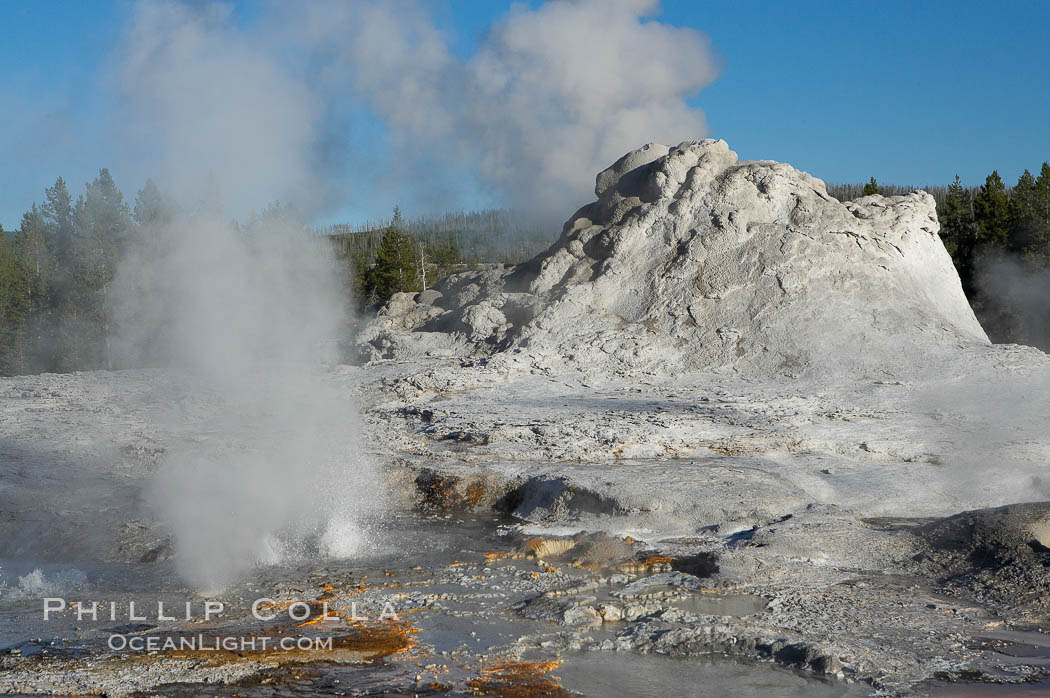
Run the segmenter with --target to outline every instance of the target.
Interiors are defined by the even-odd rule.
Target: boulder
[[[1050,502],[1032,502],[964,512],[916,527],[913,531],[931,546],[929,555],[947,566],[958,565],[967,570],[974,568],[999,568],[1022,561],[1044,567],[1050,563]]]
[[[439,305],[438,301],[442,298],[442,293],[434,289],[427,289],[416,295],[414,301],[421,305]]]

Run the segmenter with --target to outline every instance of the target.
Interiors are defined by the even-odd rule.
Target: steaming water
[[[24,656],[46,651],[76,656],[104,651],[105,639],[113,628],[131,630],[127,619],[79,622],[72,613],[59,622],[43,623],[39,593],[56,594],[72,599],[134,600],[144,608],[161,601],[176,609],[184,598],[198,598],[182,587],[171,563],[100,564],[83,566],[53,565],[37,566],[5,560],[2,580],[29,578],[20,593],[0,595],[0,647],[18,647]],[[771,665],[714,658],[674,659],[628,653],[588,652],[567,654],[554,673],[566,687],[587,696],[635,695],[639,696],[696,695],[699,686],[705,695],[748,696],[860,696],[865,692],[842,683],[823,681]],[[372,539],[356,560],[259,567],[243,584],[229,590],[230,595],[247,596],[249,590],[261,593],[282,584],[302,585],[305,579],[348,576],[381,580],[385,571],[395,570],[399,579],[424,578],[458,560],[468,559],[507,544],[494,520],[427,518],[410,514],[387,514],[382,524],[386,535]],[[442,651],[480,654],[511,645],[522,635],[551,632],[550,624],[525,620],[505,610],[506,599],[494,598],[447,604],[451,613],[413,614],[413,624],[421,630],[416,640],[435,653],[423,661],[449,664],[449,680],[466,681],[471,671],[439,655]],[[343,666],[325,663],[274,670],[269,685],[250,680],[241,685],[207,687],[209,695],[301,696],[335,691],[371,691],[370,695],[411,695],[418,658],[409,656],[364,666]],[[167,685],[150,692],[161,695],[197,695],[202,687],[189,685]],[[421,588],[427,593],[441,593],[443,585],[431,584]],[[742,613],[752,609],[743,600],[731,601]],[[450,583],[445,591],[462,592],[464,587]]]
[[[362,522],[382,501],[371,460],[362,452],[356,407],[349,394],[334,384],[329,369],[352,322],[345,272],[335,260],[333,247],[274,212],[245,228],[233,227],[211,212],[180,216],[128,254],[114,283],[116,344],[127,362],[156,361],[178,368],[179,384],[158,390],[149,409],[168,436],[161,466],[147,493],[151,509],[174,533],[181,573],[198,588],[222,589],[257,564],[315,554],[352,555],[362,543]]]
[[[77,622],[71,615],[58,622],[43,623],[41,595],[113,600],[125,606],[130,599],[147,608],[159,601],[175,609],[188,597],[198,604],[202,598],[184,587],[172,563],[46,564],[5,559],[0,560],[0,649],[17,646],[25,656],[45,651],[76,656],[104,652],[109,629],[130,629],[128,619]],[[563,662],[553,673],[565,688],[587,696],[635,696],[657,698],[680,695],[849,697],[868,695],[868,687],[823,680],[773,665],[714,656],[681,658],[595,651],[564,653]],[[260,567],[226,594],[251,598],[285,584],[297,587],[325,578],[383,579],[386,571],[394,571],[400,580],[435,578],[454,561],[480,558],[482,552],[507,547],[497,520],[438,518],[389,511],[379,522],[384,535],[372,537],[354,560],[301,561]],[[512,645],[523,635],[551,633],[552,625],[523,619],[506,609],[507,600],[494,593],[491,598],[444,602],[449,612],[413,614],[412,622],[420,631],[417,641],[434,653],[421,661],[450,665],[449,681],[466,681],[472,673],[439,653],[467,651],[476,655]],[[209,695],[302,696],[338,691],[358,691],[373,695],[412,695],[419,657],[411,655],[362,666],[323,663],[277,669],[267,675],[271,683],[249,680],[240,685],[206,687]],[[675,603],[699,612],[742,616],[761,612],[764,600],[746,595],[725,595]],[[1027,663],[1050,661],[1046,636],[1035,633],[989,633],[989,639],[1017,643],[1002,650]],[[933,695],[1041,695],[1047,686],[929,685]],[[409,587],[428,594],[463,593],[461,584],[448,582]],[[199,694],[201,686],[168,684],[150,694],[190,696]],[[548,650],[532,650],[529,659],[550,659]],[[598,640],[615,633],[603,628],[588,633]]]
[[[70,599],[107,599],[123,604],[133,599],[151,603],[159,599],[174,604],[187,596],[171,564],[78,563],[74,566],[61,563],[43,563],[22,560],[0,559],[0,648],[24,646],[38,638],[68,638],[73,646],[88,636],[73,632],[73,619],[57,622],[43,620],[43,599],[50,597]]]
[[[150,501],[175,534],[183,574],[200,588],[223,588],[256,564],[268,564],[309,556],[353,556],[364,544],[366,519],[382,504],[382,490],[368,458],[360,451],[356,414],[349,399],[324,380],[323,374],[279,363],[259,367],[250,378],[231,388],[206,385],[197,392],[211,391],[212,397],[193,416],[171,415],[173,422],[194,425],[194,438],[178,441],[167,453],[165,463],[149,490]]]

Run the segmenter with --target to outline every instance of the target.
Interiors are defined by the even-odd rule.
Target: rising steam
[[[674,143],[706,136],[704,113],[691,103],[717,75],[717,61],[704,34],[656,21],[660,4],[654,0],[551,0],[533,9],[517,4],[491,27],[469,57],[459,55],[422,2],[326,1],[268,5],[250,25],[240,21],[229,5],[148,1],[138,3],[113,82],[121,88],[120,142],[130,149],[125,168],[184,194],[192,204],[221,194],[223,202],[240,215],[278,198],[313,216],[349,206],[372,216],[387,214],[395,201],[415,212],[449,210],[478,197],[558,221],[592,197],[594,173],[644,142]]]
[[[220,587],[254,564],[314,553],[351,555],[363,541],[362,526],[377,504],[377,488],[369,459],[361,452],[357,415],[351,400],[334,386],[323,362],[332,361],[348,325],[347,294],[327,244],[303,232],[302,228],[272,216],[240,230],[205,213],[180,216],[157,232],[162,241],[126,260],[114,285],[122,331],[120,348],[128,361],[177,366],[187,377],[161,418],[163,428],[172,435],[164,464],[149,495],[158,512],[175,533],[181,570],[193,583],[210,588]]]
[[[363,543],[363,527],[379,501],[372,465],[361,449],[357,415],[351,399],[335,387],[322,362],[332,360],[348,325],[347,295],[328,244],[273,216],[241,230],[206,213],[180,216],[159,231],[161,242],[126,260],[114,285],[123,333],[119,347],[130,360],[178,366],[186,377],[175,394],[165,396],[171,407],[162,413],[161,427],[171,435],[165,461],[150,493],[151,502],[175,534],[180,569],[193,584],[218,589],[255,564],[280,561],[306,554],[351,555]]]
[[[305,211],[316,202],[320,173],[314,166],[314,150],[319,138],[320,105],[308,86],[285,69],[270,47],[261,39],[237,30],[230,5],[146,1],[137,4],[119,53],[120,63],[113,77],[119,91],[121,141],[135,160],[148,163],[142,177],[151,176],[188,206],[219,206],[239,216],[275,201],[292,202]]]
[[[118,327],[112,348],[127,363],[178,366],[186,377],[159,420],[170,436],[165,461],[149,494],[156,510],[174,532],[180,569],[189,581],[206,588],[220,588],[254,565],[307,554],[351,555],[362,543],[362,528],[377,499],[371,464],[361,451],[357,416],[352,401],[334,386],[324,366],[338,359],[336,351],[349,326],[349,295],[330,246],[276,208],[245,226],[230,224],[221,211],[260,204],[261,197],[288,196],[307,203],[314,180],[307,164],[315,125],[305,92],[272,61],[228,28],[228,12],[152,3],[140,5],[126,41],[125,85],[128,108],[141,119],[142,132],[152,135],[158,177],[189,207],[176,211],[168,224],[154,225],[123,261],[112,291]]]
[[[361,523],[375,507],[372,469],[360,450],[355,408],[322,368],[348,327],[348,295],[329,248],[278,213],[241,227],[226,222],[280,199],[307,216],[323,215],[333,202],[358,204],[379,186],[396,182],[397,193],[383,203],[429,200],[438,209],[449,205],[433,196],[436,181],[448,192],[451,172],[464,173],[505,203],[562,219],[571,208],[589,199],[593,173],[638,143],[703,137],[704,116],[687,102],[716,75],[707,41],[701,34],[646,19],[659,8],[651,0],[555,0],[532,10],[516,6],[488,34],[469,60],[456,56],[421,4],[336,1],[268,6],[254,22],[244,22],[229,5],[147,1],[137,3],[115,63],[113,82],[119,92],[117,119],[134,173],[150,175],[183,206],[170,222],[131,249],[112,288],[118,328],[111,347],[126,364],[179,365],[188,376],[183,399],[173,396],[163,422],[174,436],[151,496],[156,508],[175,533],[183,572],[196,584],[220,587],[254,564],[302,553],[350,554],[361,541]],[[378,166],[347,172],[354,155],[337,152],[348,139],[336,115],[347,109],[346,97],[384,123],[389,158]]]
[[[660,7],[655,0],[553,0],[533,9],[516,4],[507,16],[492,26],[472,57],[461,59],[450,49],[450,38],[442,33],[418,4],[384,2],[310,3],[281,24],[297,28],[299,41],[326,56],[331,68],[324,74],[330,86],[349,86],[385,121],[393,147],[392,173],[398,183],[426,196],[431,182],[443,182],[433,175],[434,167],[462,167],[518,210],[550,212],[559,220],[593,196],[593,175],[624,153],[646,142],[678,142],[707,135],[703,113],[688,102],[717,77],[716,63],[706,37],[692,29],[674,27],[649,19]]]

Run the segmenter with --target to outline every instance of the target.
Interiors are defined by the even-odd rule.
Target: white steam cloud
[[[307,215],[326,214],[349,203],[370,215],[384,215],[395,201],[442,212],[483,190],[489,200],[560,221],[592,198],[594,175],[624,153],[649,141],[674,143],[706,136],[705,115],[690,102],[718,75],[717,62],[703,33],[659,22],[657,0],[552,0],[535,8],[517,5],[490,27],[469,57],[460,56],[421,2],[329,1],[264,6],[259,17],[243,23],[229,5],[146,1],[137,4],[113,82],[121,92],[120,142],[129,149],[129,169],[154,178],[192,204],[220,200],[238,216],[274,200],[290,202]],[[353,133],[364,111],[380,121]]]
[[[492,27],[472,57],[461,59],[450,50],[449,41],[418,6],[392,3],[310,3],[298,20],[301,40],[327,54],[333,63],[326,77],[335,84],[346,79],[386,122],[394,147],[397,178],[425,188],[427,179],[442,179],[431,163],[465,167],[517,209],[547,212],[562,218],[593,198],[594,174],[628,151],[650,141],[674,143],[707,135],[703,113],[688,102],[717,76],[716,63],[706,37],[692,29],[678,28],[647,19],[660,8],[654,0],[564,0],[548,2],[535,9],[515,5],[507,16]]]
[[[315,204],[320,182],[312,161],[319,136],[320,104],[305,82],[293,77],[266,41],[236,29],[231,7],[219,4],[189,5],[173,2],[142,2],[137,5],[121,51],[120,67],[114,78],[121,95],[121,130],[135,153],[149,162],[150,175],[187,205],[220,203],[237,214],[259,209],[271,201],[294,202],[305,209]]]
[[[117,325],[113,348],[129,362],[180,366],[183,382],[163,389],[166,408],[160,426],[170,435],[165,460],[149,494],[157,512],[174,534],[180,572],[200,588],[219,589],[253,566],[308,555],[350,555],[360,547],[368,517],[379,506],[372,466],[362,448],[353,401],[336,387],[324,362],[332,362],[349,326],[349,295],[331,246],[291,220],[283,209],[271,209],[247,226],[231,225],[218,213],[222,204],[240,209],[285,194],[300,202],[316,184],[308,163],[316,122],[306,91],[229,27],[229,13],[212,7],[196,10],[178,4],[140,4],[128,34],[122,75],[128,110],[157,149],[156,173],[178,200],[192,203],[165,223],[155,223],[130,248],[111,290]]]
[[[349,324],[348,295],[329,244],[278,216],[270,215],[242,229],[204,213],[178,216],[124,260],[113,288],[121,349],[131,363],[160,363],[181,368],[182,383],[166,386],[160,426],[171,435],[164,462],[150,492],[150,499],[175,536],[179,569],[188,580],[203,588],[220,589],[256,564],[278,562],[308,555],[351,556],[365,542],[364,529],[380,504],[381,492],[371,459],[362,451],[358,416],[350,396],[340,390],[325,363],[334,361]]]
[[[1009,316],[1000,319],[1008,328],[1014,342],[1050,349],[1050,310],[1046,301],[1050,296],[1050,270],[1032,262],[1019,255],[1001,254],[985,257],[978,262],[976,273],[976,282],[979,292],[988,298],[993,299],[1004,309],[1009,309]]]

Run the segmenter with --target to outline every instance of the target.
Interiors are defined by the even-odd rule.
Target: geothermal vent
[[[867,371],[923,363],[961,346],[989,343],[966,299],[950,258],[939,238],[934,199],[924,191],[896,197],[870,196],[843,204],[828,195],[823,182],[786,164],[769,161],[740,162],[723,140],[705,140],[672,147],[651,144],[629,153],[597,176],[595,191],[598,200],[580,209],[565,225],[560,239],[546,252],[520,266],[455,274],[422,294],[397,294],[361,334],[358,344],[367,359],[487,355],[540,368],[564,366],[615,373],[729,369],[746,374],[798,374],[812,370]]]

